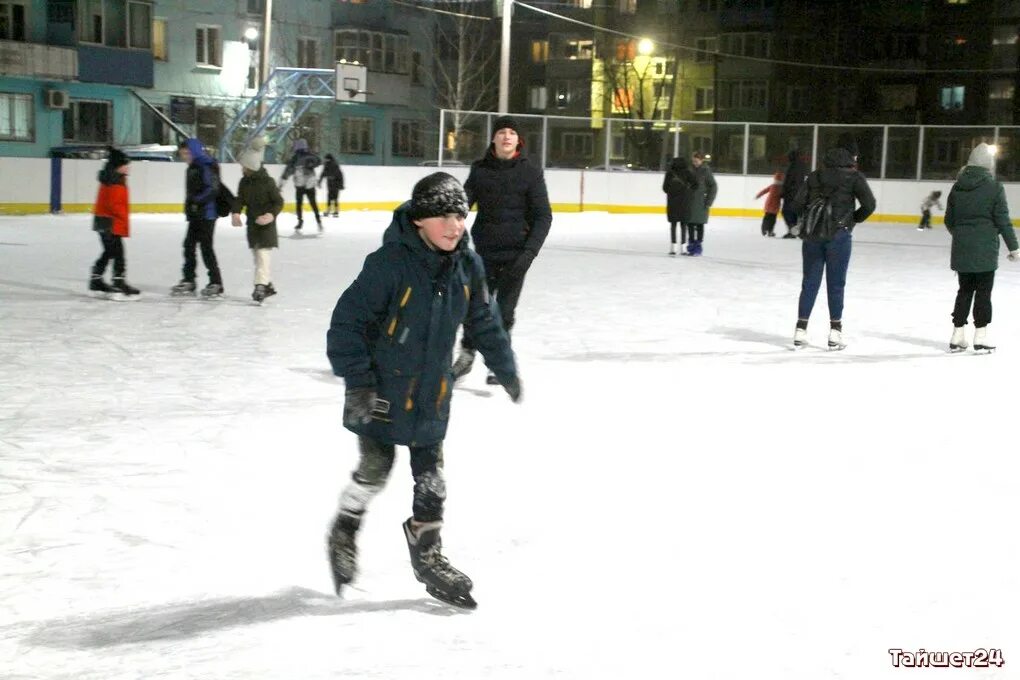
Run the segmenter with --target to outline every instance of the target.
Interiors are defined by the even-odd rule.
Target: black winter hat
[[[859,155],[859,149],[856,139],[853,134],[846,132],[839,134],[836,146],[845,150],[855,157]]]
[[[411,198],[410,215],[411,219],[422,219],[456,213],[466,218],[468,214],[468,207],[467,198],[461,183],[454,177],[444,172],[435,172],[418,181],[413,189]]]
[[[122,151],[111,146],[112,147],[108,147],[108,164],[115,169],[131,162],[130,158]]]
[[[516,119],[508,115],[504,115],[496,118],[493,122],[492,130],[494,136],[497,131],[506,128],[511,129],[519,135],[521,134]]]

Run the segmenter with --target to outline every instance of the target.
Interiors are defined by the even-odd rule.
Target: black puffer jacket
[[[805,180],[810,171],[808,166],[800,157],[799,152],[795,150],[791,150],[788,155],[789,164],[785,172],[782,188],[782,197],[784,201],[788,201],[792,203],[795,199]]]
[[[521,154],[510,160],[497,159],[491,146],[484,157],[472,164],[469,176],[464,185],[469,205],[478,204],[478,214],[471,231],[477,252],[486,260],[497,263],[509,263],[525,252],[533,257],[537,255],[549,233],[552,217],[544,176],[541,169],[533,165]]]
[[[852,231],[855,224],[865,221],[876,209],[876,201],[863,174],[854,168],[854,157],[844,148],[833,148],[826,152],[823,163],[824,167],[811,173],[799,191],[793,205],[795,211],[799,216],[811,201],[820,196],[831,194],[832,214],[848,231]]]

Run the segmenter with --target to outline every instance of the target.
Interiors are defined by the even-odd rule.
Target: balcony
[[[147,50],[129,49],[86,44],[80,44],[78,48],[79,78],[81,82],[99,83],[150,88],[153,86],[154,61],[152,52]]]
[[[776,13],[773,8],[750,9],[742,8],[724,8],[719,15],[719,25],[721,30],[775,29]]]
[[[75,49],[15,41],[0,41],[0,75],[25,77],[56,80],[75,80],[78,76],[78,55]]]

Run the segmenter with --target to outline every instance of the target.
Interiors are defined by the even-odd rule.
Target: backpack
[[[218,217],[227,217],[233,212],[236,198],[228,188],[221,181],[215,201],[216,213]]]
[[[840,187],[828,187],[828,189],[808,203],[803,214],[799,219],[800,237],[807,240],[827,240],[833,238],[839,230],[844,227],[845,217],[834,216],[832,201],[834,195]]]

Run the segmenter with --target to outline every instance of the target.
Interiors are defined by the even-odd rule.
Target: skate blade
[[[994,353],[996,348],[992,347],[982,347],[974,346],[974,354],[985,355]]]
[[[794,343],[791,348],[795,351],[799,351],[803,350],[807,348],[807,343]]]
[[[843,344],[835,344],[837,345],[830,344],[827,349],[831,352],[840,351],[846,349],[847,345]]]
[[[473,610],[477,608],[477,602],[471,597],[470,593],[450,594],[427,585],[426,592],[436,599],[452,606],[469,610]]]
[[[957,354],[965,352],[969,348],[962,346],[957,346],[951,345],[948,351],[951,354]]]

